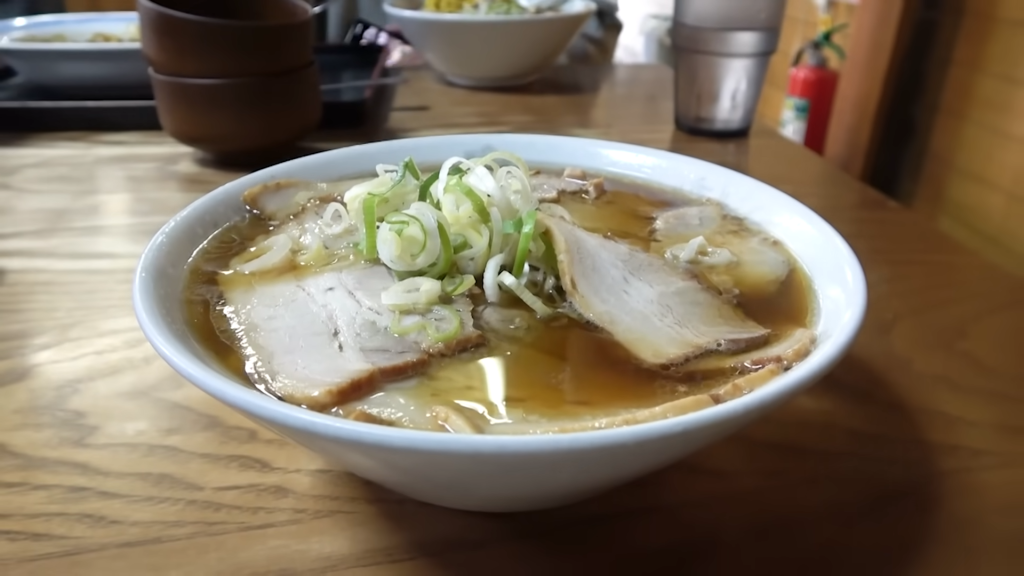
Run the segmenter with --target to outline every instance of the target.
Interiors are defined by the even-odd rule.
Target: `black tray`
[[[161,130],[153,98],[128,100],[94,98],[77,99],[57,94],[34,93],[9,82],[15,74],[9,69],[0,69],[0,132],[94,131]],[[393,101],[394,85],[381,85],[374,87],[357,87],[327,90],[323,91],[324,109],[320,127],[324,129],[347,129],[361,127],[371,120],[386,120]],[[316,48],[316,56],[323,85],[392,76],[393,72],[383,66],[383,48],[373,45],[323,45]]]

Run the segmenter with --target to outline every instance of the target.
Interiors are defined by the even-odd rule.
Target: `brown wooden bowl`
[[[161,127],[176,140],[204,152],[213,160],[221,163],[240,164],[256,162],[288,149],[317,127],[322,115],[322,105],[318,69],[313,62],[297,70],[273,76],[224,79],[205,79],[170,77],[149,69]]]
[[[314,24],[310,6],[300,0],[137,0],[143,53],[154,70],[163,75],[194,78],[228,78],[278,74],[301,67],[312,59],[315,36]]]

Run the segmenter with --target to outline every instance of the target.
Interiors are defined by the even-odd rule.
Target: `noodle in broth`
[[[376,414],[373,421],[400,426],[418,427],[417,422],[389,408],[396,397],[402,402],[432,406],[456,406],[489,424],[530,421],[570,421],[607,416],[657,406],[676,399],[706,393],[736,378],[736,373],[719,373],[712,376],[670,374],[638,365],[627,350],[613,338],[567,315],[543,322],[533,319],[529,309],[521,303],[511,306],[523,313],[516,317],[524,324],[507,333],[485,328],[488,344],[453,357],[434,360],[427,370],[414,378],[386,384],[365,398],[332,407],[327,412],[346,418],[368,411]],[[191,264],[185,298],[188,323],[196,340],[244,383],[254,381],[244,359],[230,343],[230,328],[224,313],[225,301],[216,279],[230,267],[230,262],[256,239],[273,231],[273,225],[254,215],[224,227],[206,242]],[[672,207],[701,203],[696,199],[629,182],[606,183],[607,192],[593,200],[580,195],[567,195],[559,202],[582,228],[613,237],[644,250],[659,252],[665,248],[650,239],[650,225],[658,213]],[[790,254],[793,270],[773,293],[764,296],[736,295],[736,304],[750,318],[776,334],[809,326],[812,314],[810,285],[800,267]],[[473,295],[474,304],[484,304],[481,294]]]

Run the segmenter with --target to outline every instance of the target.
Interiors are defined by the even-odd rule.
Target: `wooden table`
[[[1013,342],[1024,325],[1024,285],[941,235],[921,219],[763,127],[746,140],[718,141],[683,136],[672,128],[670,75],[667,69],[563,70],[531,90],[501,94],[447,88],[423,72],[402,88],[388,128],[362,137],[404,137],[453,132],[532,131],[608,138],[679,151],[747,172],[796,196],[836,226],[861,257],[870,284],[870,311],[851,355],[820,385],[744,431],[662,472],[580,505],[543,513],[506,516],[463,513],[421,505],[324,466],[317,457],[246,421],[184,381],[159,359],[138,330],[130,304],[130,284],[137,257],[153,233],[180,208],[236,174],[198,166],[190,151],[158,133],[6,135],[0,157],[0,574],[397,574],[718,574],[743,570],[766,574],[1024,574],[1024,344]],[[351,135],[324,135],[318,145],[342,145]]]

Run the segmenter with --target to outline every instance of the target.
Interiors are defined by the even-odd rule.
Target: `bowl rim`
[[[505,15],[487,15],[456,13],[448,13],[430,12],[400,7],[392,4],[393,0],[384,0],[382,5],[386,14],[424,21],[447,22],[451,23],[456,22],[478,23],[483,22],[528,22],[578,17],[584,15],[591,15],[597,12],[597,4],[592,0],[575,0],[581,5],[579,10],[548,12],[537,14]]]
[[[540,134],[498,133],[428,136],[369,143],[327,151],[279,164],[230,181],[188,205],[161,228],[144,250],[135,273],[132,292],[133,305],[139,325],[153,348],[176,372],[197,387],[234,410],[269,424],[340,442],[434,453],[484,454],[499,451],[506,454],[548,453],[572,450],[598,450],[610,446],[647,441],[694,432],[728,421],[745,421],[745,416],[775,406],[824,376],[847,354],[863,323],[867,307],[867,284],[859,259],[840,233],[813,210],[775,187],[725,167],[676,152],[599,139]],[[154,292],[145,291],[149,270],[161,268],[161,252],[166,239],[180,229],[186,233],[192,220],[200,219],[208,207],[222,202],[221,198],[256,184],[278,178],[274,173],[284,167],[297,169],[329,161],[344,166],[343,156],[371,147],[386,147],[397,142],[428,148],[437,145],[465,143],[463,147],[496,146],[512,149],[536,145],[536,138],[555,144],[610,148],[639,158],[683,159],[711,179],[723,174],[746,185],[766,188],[793,209],[838,251],[834,258],[842,259],[846,282],[851,286],[850,307],[832,328],[832,337],[816,347],[809,357],[754,393],[694,413],[625,427],[548,435],[462,435],[385,427],[348,420],[302,408],[274,398],[227,377],[208,366],[174,336],[168,324],[163,323]]]
[[[43,14],[17,17],[0,20],[0,51],[85,51],[89,50],[102,51],[140,51],[141,41],[111,42],[28,42],[9,37],[14,33],[33,24],[80,24],[94,22],[139,24],[138,13],[133,11],[111,11],[109,12],[82,12]]]
[[[171,17],[193,22],[220,26],[257,29],[284,26],[290,26],[311,20],[314,16],[312,7],[301,0],[287,0],[295,5],[308,8],[308,14],[294,19],[270,22],[254,21],[232,20],[203,16],[192,14],[164,6],[152,0],[136,0],[139,10],[152,10]]]

